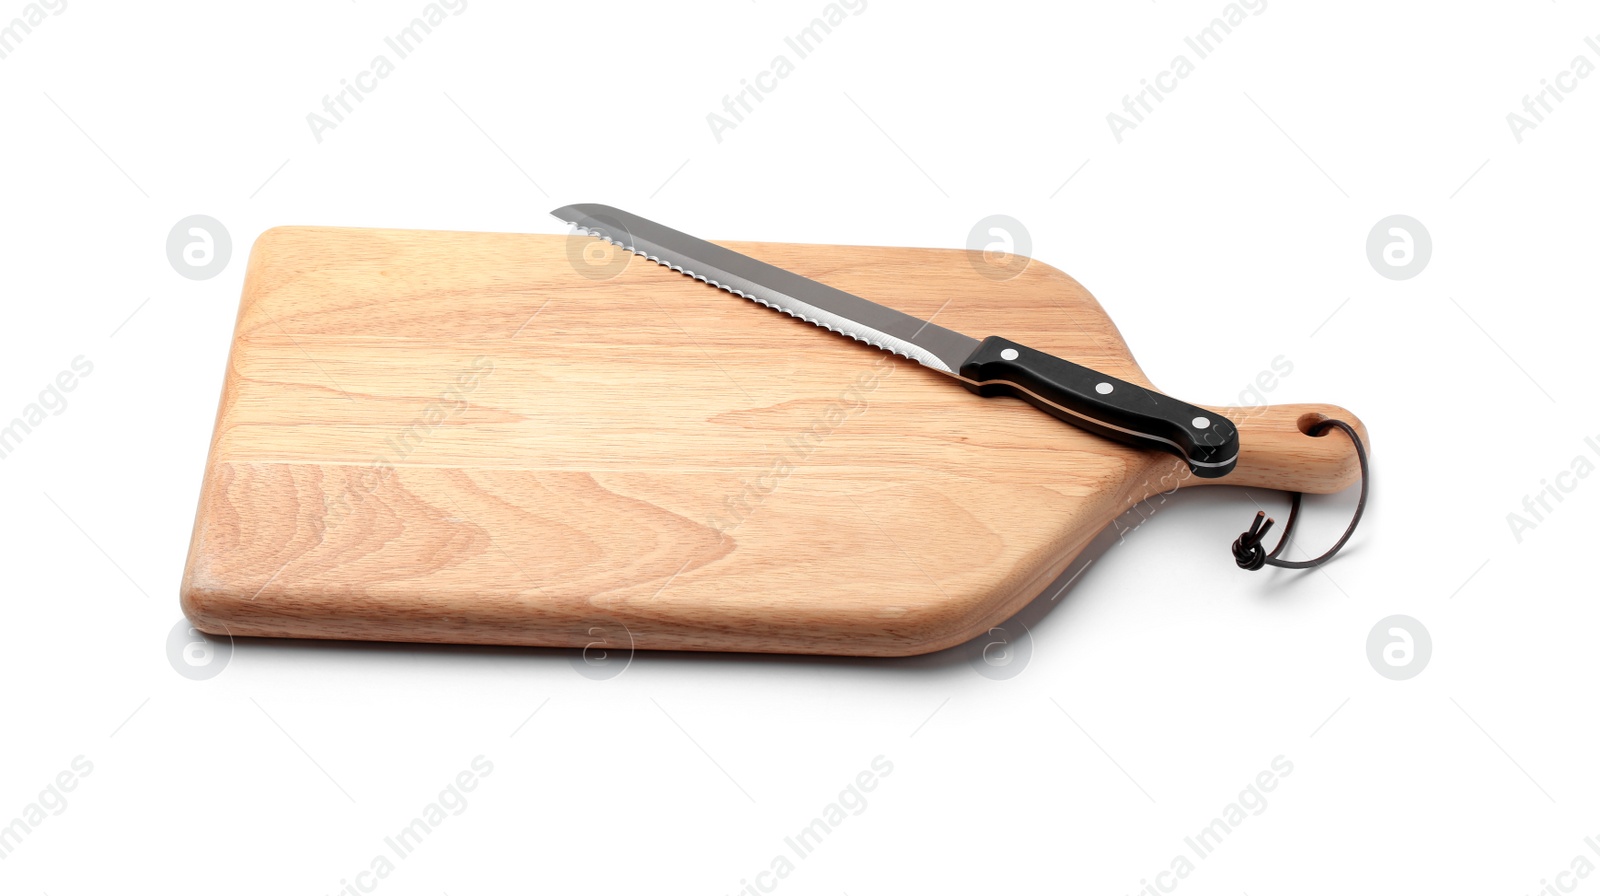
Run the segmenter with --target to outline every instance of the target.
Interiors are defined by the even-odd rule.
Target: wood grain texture
[[[1345,410],[1325,405],[1214,409],[1238,423],[1243,448],[1237,470],[1221,481],[1192,478],[1178,458],[1110,443],[1008,398],[977,398],[944,376],[624,255],[607,279],[603,246],[562,236],[279,227],[261,236],[252,251],[180,599],[187,615],[203,631],[247,636],[876,655],[913,655],[961,643],[1009,617],[1048,584],[1097,532],[1134,503],[1177,487],[1209,483],[1334,492],[1357,480],[1355,454],[1341,434],[1312,439],[1301,428],[1324,414],[1361,424]],[[1142,385],[1151,386],[1099,304],[1072,278],[1036,260],[1010,281],[984,278],[967,251],[730,243],[731,248],[979,337],[998,333]]]

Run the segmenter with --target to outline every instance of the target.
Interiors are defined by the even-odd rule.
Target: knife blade
[[[995,335],[979,340],[615,208],[594,203],[560,207],[551,213],[585,235],[599,238],[676,271],[755,302],[914,361],[953,378],[980,395],[1014,395],[1064,421],[1126,444],[1162,450],[1184,459],[1194,476],[1219,479],[1235,468],[1239,447],[1238,430],[1224,416]]]

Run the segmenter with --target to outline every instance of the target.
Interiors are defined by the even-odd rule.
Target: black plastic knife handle
[[[1238,430],[1227,418],[1165,395],[993,335],[983,341],[958,372],[968,389],[984,396],[1007,394],[1017,396],[1054,416],[1111,439],[1140,447],[1161,449],[1185,459],[1194,475],[1203,478],[1222,478],[1234,468],[1239,450]]]

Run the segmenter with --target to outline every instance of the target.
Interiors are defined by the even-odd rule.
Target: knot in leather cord
[[[1345,532],[1330,549],[1320,556],[1307,561],[1291,561],[1277,558],[1288,544],[1302,500],[1302,493],[1292,493],[1290,513],[1277,545],[1267,554],[1260,543],[1275,522],[1262,511],[1258,512],[1249,530],[1241,534],[1231,545],[1236,564],[1242,569],[1254,571],[1269,565],[1281,568],[1306,569],[1317,567],[1331,559],[1347,542],[1355,530],[1363,514],[1368,493],[1369,475],[1367,455],[1363,444],[1353,427],[1341,420],[1325,419],[1312,426],[1308,434],[1315,437],[1326,433],[1329,428],[1337,427],[1346,433],[1355,447],[1361,474],[1360,494],[1353,516]]]

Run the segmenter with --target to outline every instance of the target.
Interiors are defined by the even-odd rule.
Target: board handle
[[[1372,446],[1364,424],[1346,409],[1331,404],[1288,404],[1253,407],[1207,407],[1231,420],[1239,432],[1240,448],[1237,464],[1231,474],[1219,479],[1185,478],[1183,486],[1219,484],[1318,494],[1336,493],[1359,482],[1361,471],[1354,444],[1341,430],[1329,427],[1320,437],[1308,434],[1311,428],[1325,419],[1344,420],[1358,433],[1370,456]]]

